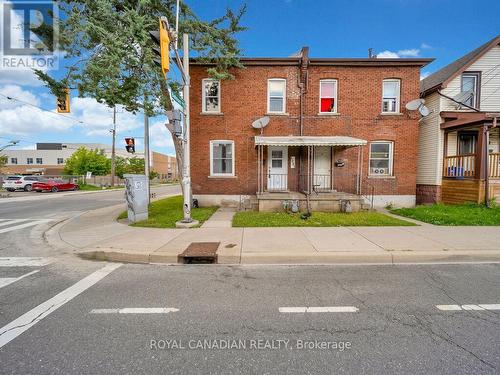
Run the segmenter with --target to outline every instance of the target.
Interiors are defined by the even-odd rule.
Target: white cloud
[[[422,71],[424,72],[421,72],[420,80],[422,80],[429,76],[431,73],[427,71]]]
[[[166,129],[164,120],[158,120],[153,123],[150,127],[150,139],[151,145],[160,148],[167,148],[166,152],[167,151],[171,153],[174,149],[173,139],[172,141],[171,133]]]
[[[15,108],[24,105],[22,102],[29,103],[36,105],[40,105],[40,101],[38,99],[34,94],[29,91],[25,90],[21,87],[17,85],[10,85],[0,86],[0,94],[13,98],[19,99],[21,102],[14,100],[10,100],[0,95],[0,109],[6,109]]]
[[[84,134],[89,136],[102,135],[102,136],[109,135],[109,131],[112,126],[112,117],[113,109],[103,104],[98,103],[95,99],[87,98],[80,98],[76,97],[71,102],[71,115],[83,122],[82,127]],[[121,106],[117,106],[117,133],[127,132],[139,128],[143,126],[141,118],[129,112],[126,112]]]
[[[24,86],[39,87],[43,85],[43,82],[38,79],[35,74],[32,70],[6,70],[0,69],[0,84],[16,84]]]
[[[398,55],[402,57],[418,57],[420,52],[420,50],[418,49],[406,49],[398,51]]]
[[[432,49],[433,47],[431,45],[424,43],[422,43],[420,47],[422,49]]]
[[[377,58],[410,58],[419,57],[420,53],[419,49],[412,48],[414,49],[406,49],[400,50],[396,52],[386,50],[377,54]]]
[[[386,50],[386,51],[381,52],[377,54],[377,58],[399,58],[400,56],[395,52],[390,51]]]

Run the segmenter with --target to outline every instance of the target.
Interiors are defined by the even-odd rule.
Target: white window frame
[[[57,164],[59,165],[64,164],[64,158],[57,158]]]
[[[401,91],[401,79],[394,78],[390,78],[388,79],[384,79],[382,83],[382,114],[399,114],[400,112]],[[387,82],[396,82],[398,85],[398,89],[396,97],[395,96],[396,102],[395,111],[384,111],[384,98],[385,100],[384,93],[384,83],[386,83]]]
[[[15,165],[19,164],[18,163],[18,161],[17,157],[11,157],[10,160],[10,164]]]
[[[232,140],[211,140],[209,145],[210,149],[209,151],[210,153],[210,176],[213,177],[234,177],[235,175],[235,156],[236,158],[235,149],[235,142]],[[231,144],[232,146],[232,172],[230,173],[214,173],[213,168],[213,145],[215,144]]]
[[[27,165],[33,165],[34,163],[34,161],[32,157],[27,157],[26,162]]]
[[[267,113],[274,114],[286,114],[286,97],[287,83],[286,79],[280,78],[270,78],[272,79],[268,79],[267,86]],[[284,84],[283,93],[283,97],[273,96],[273,98],[282,98],[283,100],[283,110],[281,111],[271,111],[270,108],[270,103],[271,99],[270,92],[270,84],[272,81],[279,82],[283,82]]]
[[[319,113],[322,114],[337,114],[338,112],[338,106],[337,108],[338,102],[338,80],[336,79],[321,79],[319,83]],[[333,112],[327,111],[329,112],[322,112],[321,107],[321,99],[323,98],[327,99],[331,99],[331,97],[322,97],[321,94],[321,87],[322,83],[335,83],[334,96],[332,97],[334,100],[334,110]]]
[[[474,80],[473,96],[471,97],[472,101],[472,104],[464,103],[477,109],[479,106],[478,95],[479,97],[479,89],[480,73],[478,72],[463,72],[461,76],[460,85],[461,94],[463,89],[463,82],[464,78],[473,78]]]
[[[210,114],[217,113],[221,113],[221,84],[220,80],[213,79],[209,78],[204,78],[206,79],[202,79],[202,113],[206,113]],[[218,85],[218,93],[217,97],[218,101],[218,109],[216,110],[208,110],[206,104],[206,97],[205,86],[207,82],[212,82],[210,83],[216,82]]]
[[[35,158],[35,164],[40,165],[44,164],[43,163],[43,158],[39,157]]]
[[[374,141],[370,142],[369,147],[368,173],[369,177],[389,177],[393,176],[394,154],[394,142],[392,141],[378,140],[380,141]],[[372,148],[373,143],[374,144],[389,144],[389,173],[387,174],[379,174],[371,173]],[[384,160],[386,159],[382,159],[380,160]]]

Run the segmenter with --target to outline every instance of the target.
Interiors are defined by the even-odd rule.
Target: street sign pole
[[[189,59],[189,35],[185,33],[183,36],[183,69],[185,78],[183,90],[183,93],[185,105],[184,130],[184,139],[183,146],[184,150],[183,177],[182,181],[184,188],[184,202],[183,206],[184,216],[182,223],[187,224],[193,223],[193,219],[191,217],[191,206],[192,198],[190,172],[190,102],[189,98],[190,90]]]

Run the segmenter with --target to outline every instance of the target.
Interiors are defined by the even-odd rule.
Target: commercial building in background
[[[30,150],[8,149],[1,152],[7,157],[7,163],[2,169],[2,174],[14,174],[59,175],[62,173],[67,159],[76,151],[80,148],[103,150],[107,158],[111,158],[111,146],[99,143],[37,143],[35,149]],[[151,169],[157,171],[161,180],[175,180],[178,176],[176,158],[171,156],[155,152],[152,152],[151,163]],[[116,156],[127,158],[134,157],[143,158],[143,154],[130,154],[123,149],[116,147]]]
[[[191,61],[191,154],[197,156],[191,167],[193,194],[202,205],[221,204],[247,204],[260,210],[282,210],[284,205],[299,205],[302,210],[309,204],[312,210],[337,211],[348,201],[352,210],[360,209],[368,201],[377,205],[414,206],[416,198],[416,187],[419,113],[405,109],[406,102],[419,98],[420,69],[433,60],[421,58],[309,58],[307,46],[297,56],[285,58],[241,58],[246,69],[233,69],[234,80],[218,81],[209,77],[207,70],[211,65],[195,59]]]

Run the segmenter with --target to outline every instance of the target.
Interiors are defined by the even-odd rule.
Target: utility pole
[[[116,141],[116,106],[114,106],[113,109],[113,127],[111,131],[112,135],[112,141],[111,162],[111,186],[115,186],[116,165],[116,159],[115,161],[116,155],[115,145]]]
[[[149,178],[150,174],[150,165],[149,138],[149,118],[146,112],[146,107],[144,110],[144,158],[145,172],[147,184],[148,198],[148,203],[150,203],[150,182]],[[147,99],[145,95],[145,103]]]
[[[192,197],[190,174],[190,99],[190,86],[189,63],[189,35],[185,33],[183,35],[183,69],[185,77],[183,91],[183,97],[185,104],[184,133],[184,156],[183,175],[182,182],[184,186],[184,202],[183,206],[184,214],[184,218],[181,222],[188,224],[193,222],[191,215],[191,207]]]

